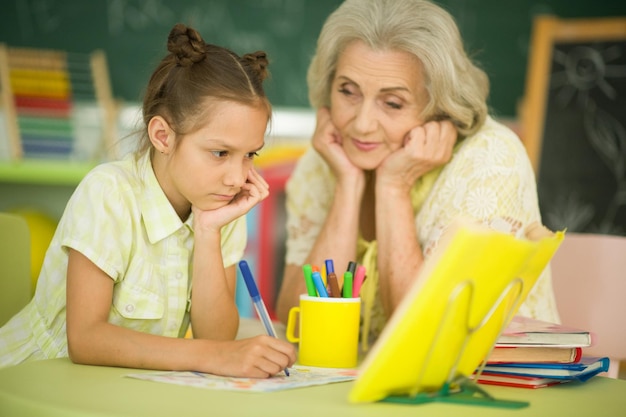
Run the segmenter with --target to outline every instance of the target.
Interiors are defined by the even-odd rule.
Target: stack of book
[[[537,388],[559,384],[575,380],[584,381],[600,373],[608,370],[609,358],[589,357],[583,356],[583,348],[591,346],[593,342],[592,332],[520,316],[516,316],[500,336],[481,373],[477,375],[477,381],[483,384],[500,385],[529,388]]]

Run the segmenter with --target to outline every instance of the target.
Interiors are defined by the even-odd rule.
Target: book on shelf
[[[520,375],[513,375],[484,372],[474,378],[475,381],[481,384],[513,387],[518,388],[527,388],[531,389],[542,388],[568,382],[571,380],[541,377],[537,377]]]
[[[564,347],[542,346],[498,346],[496,345],[487,359],[487,364],[498,363],[508,363],[512,362],[531,363],[551,362],[560,363],[574,363],[579,361],[582,357],[582,347]]]
[[[522,346],[537,346],[548,345],[564,347],[588,347],[592,345],[593,341],[593,334],[587,330],[574,328],[560,324],[551,323],[523,316],[515,316],[496,341],[496,346],[505,346],[509,345]]]
[[[549,378],[569,380],[575,379],[581,381],[585,381],[599,373],[608,371],[609,365],[609,357],[584,357],[576,363],[518,363],[486,364],[482,371],[491,374],[520,375],[524,376]]]

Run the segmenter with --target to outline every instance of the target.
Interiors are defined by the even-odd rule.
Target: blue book
[[[608,357],[583,357],[579,362],[573,363],[504,363],[500,364],[486,365],[483,370],[485,372],[509,375],[517,375],[535,377],[544,377],[557,379],[585,381],[599,373],[608,371],[610,362]]]

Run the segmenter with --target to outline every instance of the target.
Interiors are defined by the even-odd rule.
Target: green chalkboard
[[[267,84],[267,91],[275,106],[294,107],[308,107],[306,87],[306,70],[315,45],[316,38],[326,16],[340,4],[339,0],[25,0],[14,0],[0,5],[0,41],[15,46],[62,49],[72,52],[85,53],[102,48],[107,55],[114,97],[133,102],[139,101],[149,74],[165,52],[165,43],[168,32],[175,23],[182,22],[197,28],[206,41],[227,46],[239,53],[251,52],[258,49],[266,50],[271,60],[272,77]],[[525,0],[444,0],[440,2],[456,17],[469,50],[491,77],[492,85],[490,103],[497,115],[510,116],[517,114],[517,103],[524,89],[532,16],[541,13],[551,13],[563,17],[626,15],[626,1],[620,0],[547,0],[540,2]]]

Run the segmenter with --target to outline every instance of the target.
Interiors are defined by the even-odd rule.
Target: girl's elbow
[[[81,350],[77,345],[76,343],[70,341],[69,337],[68,339],[67,350],[69,359],[74,363],[77,364],[85,364],[85,360]]]
[[[80,332],[72,331],[71,328],[68,328],[67,335],[67,351],[69,359],[74,363],[79,364],[90,364],[89,359],[89,354],[91,350],[88,345],[87,336],[84,334],[80,334]]]

